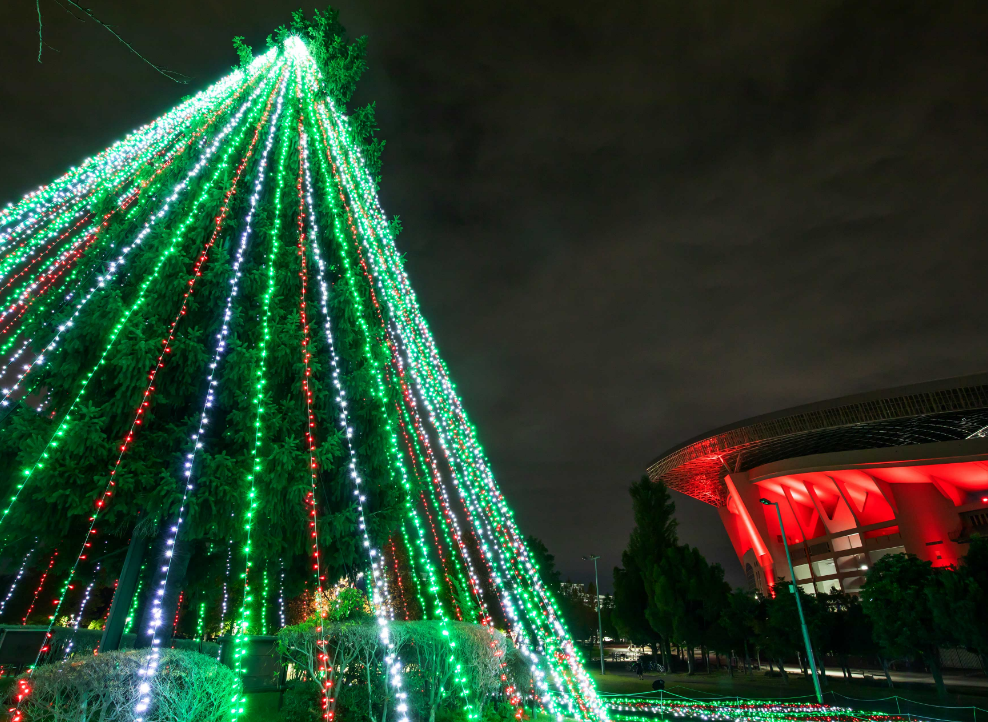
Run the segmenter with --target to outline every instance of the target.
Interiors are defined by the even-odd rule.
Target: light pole
[[[791,590],[796,598],[796,603],[801,625],[803,637],[810,666],[817,700],[820,705],[824,703],[811,643],[802,607],[799,593],[795,583],[795,576],[788,546],[788,542],[785,532],[779,504],[761,497],[760,502],[764,505],[773,505],[776,509],[791,578]]]
[[[597,605],[598,619],[598,631],[600,651],[601,674],[606,675],[604,659],[604,646],[603,641],[600,596],[597,568],[597,560],[601,557],[592,554],[581,557],[585,560],[591,560],[594,562],[595,576],[595,588]]]

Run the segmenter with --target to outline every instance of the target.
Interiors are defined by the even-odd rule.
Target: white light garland
[[[312,180],[308,161],[307,138],[303,133],[301,140],[301,149],[305,170],[305,189],[310,229],[310,242],[317,268],[317,281],[320,291],[320,309],[323,319],[323,329],[329,349],[333,385],[337,394],[336,401],[339,412],[339,425],[345,436],[349,458],[349,474],[353,483],[359,518],[359,526],[371,569],[372,590],[370,595],[373,609],[380,629],[380,638],[388,650],[385,661],[388,671],[387,680],[396,691],[398,722],[409,722],[407,696],[403,688],[402,666],[390,634],[389,623],[392,608],[382,556],[372,544],[367,529],[364,503],[365,499],[360,490],[362,480],[357,470],[357,455],[352,443],[352,432],[348,416],[346,394],[341,382],[339,363],[332,330],[332,323],[328,308],[329,291],[326,276],[326,264],[320,251],[319,234],[312,194]]]
[[[239,292],[242,274],[241,269],[252,233],[252,222],[262,190],[266,172],[268,156],[273,143],[287,83],[282,79],[275,112],[270,123],[264,149],[260,158],[249,210],[231,271],[230,290],[224,307],[222,328],[217,335],[217,343],[209,367],[206,396],[201,409],[197,431],[191,436],[192,450],[186,456],[183,473],[186,483],[176,523],[168,529],[165,544],[165,553],[161,565],[161,578],[152,600],[151,619],[147,632],[152,636],[151,652],[143,668],[139,672],[143,679],[139,687],[140,696],[135,707],[135,722],[143,722],[145,713],[151,705],[151,681],[156,674],[160,657],[160,639],[157,634],[158,629],[164,625],[162,603],[165,593],[173,559],[173,551],[178,541],[178,535],[189,499],[195,488],[192,479],[193,466],[198,452],[204,445],[203,434],[209,422],[209,414],[214,402],[217,384],[216,370],[226,353],[234,302]],[[224,583],[223,617],[226,612],[227,591]]]
[[[1,616],[7,604],[15,592],[19,582],[22,578],[24,574],[30,559],[37,547],[33,546],[25,555],[18,571],[4,599],[0,604],[0,614]],[[37,538],[35,538],[35,545],[37,544]]]

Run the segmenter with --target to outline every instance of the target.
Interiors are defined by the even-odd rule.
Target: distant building
[[[958,565],[972,533],[988,533],[988,373],[972,376],[840,398],[749,419],[708,433],[669,450],[648,466],[648,477],[717,508],[745,572],[749,588],[766,594],[776,578],[789,579],[782,534],[774,507],[761,504],[762,498],[779,504],[798,584],[809,594],[837,589],[858,593],[869,565],[885,554],[909,552],[938,566]]]
[[[572,598],[579,600],[591,608],[596,609],[596,603],[594,597],[590,590],[591,585],[568,581],[560,583],[560,594]],[[598,594],[600,603],[602,609],[613,607],[613,595]]]

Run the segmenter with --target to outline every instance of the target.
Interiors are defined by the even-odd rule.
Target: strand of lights
[[[209,411],[214,404],[217,381],[216,370],[225,355],[233,312],[233,304],[238,294],[242,274],[241,270],[252,229],[252,224],[263,185],[267,164],[267,160],[275,135],[286,85],[284,73],[278,78],[280,90],[274,115],[270,123],[264,149],[261,155],[250,201],[250,207],[231,272],[231,289],[226,301],[221,329],[217,336],[217,344],[210,364],[206,387],[206,395],[199,418],[199,424],[192,438],[192,450],[187,456],[183,473],[186,479],[185,488],[176,523],[170,528],[165,547],[165,557],[161,566],[162,576],[153,602],[151,630],[152,638],[152,651],[140,673],[143,679],[139,687],[140,696],[135,707],[135,722],[143,722],[143,716],[151,704],[151,681],[156,673],[160,656],[160,640],[155,631],[162,623],[161,599],[167,586],[179,529],[184,520],[185,510],[194,488],[192,473],[198,450],[203,447],[203,434],[209,422]],[[224,587],[222,626],[227,610],[227,583]],[[227,570],[228,577],[230,560],[228,555]]]
[[[96,195],[95,189],[87,189],[76,198],[74,202],[57,210],[45,233],[41,233],[40,229],[32,235],[25,236],[21,244],[8,252],[0,264],[0,279],[5,278],[9,270],[18,263],[36,255],[40,247],[59,233],[60,229],[67,227],[80,217],[84,220],[91,214],[86,204],[91,205]],[[169,145],[173,139],[167,135],[158,139],[151,138],[151,142],[141,147],[123,163],[98,176],[97,180],[103,187],[115,189],[124,183],[131,174],[138,172],[146,159],[154,156],[159,148],[155,144],[155,140]],[[185,119],[192,120],[194,116],[190,113]],[[125,192],[124,196],[131,195]]]
[[[186,314],[190,298],[193,294],[198,279],[223,226],[229,211],[231,200],[235,194],[243,171],[252,156],[262,129],[268,117],[273,100],[275,91],[273,91],[256,126],[253,137],[235,172],[223,199],[221,207],[214,219],[214,226],[212,234],[199,253],[187,283],[181,306],[174,318],[162,343],[162,348],[148,379],[141,401],[126,435],[120,446],[118,457],[110,473],[110,480],[103,498],[96,505],[101,508],[111,494],[109,488],[116,485],[112,478],[116,475],[125,454],[133,441],[137,426],[141,425],[144,417],[148,409],[159,371],[164,367],[164,360],[167,354],[171,353],[177,327],[180,321]],[[174,543],[174,539],[170,538],[166,542],[166,547],[170,550]],[[227,152],[227,156],[238,144],[234,143]],[[161,596],[157,595],[155,604]]]
[[[552,647],[556,647],[557,636],[562,638],[569,647],[569,654],[556,653],[550,647],[550,653],[547,657],[553,672],[553,677],[557,685],[566,697],[567,701],[571,703],[574,696],[580,707],[584,717],[587,712],[583,703],[583,699],[590,697],[594,715],[598,717],[603,717],[603,710],[595,701],[595,691],[592,684],[573,653],[572,646],[565,631],[559,623],[557,616],[551,613],[547,620],[550,624],[554,624],[555,628],[551,634],[540,625],[535,625],[543,644]],[[568,667],[571,674],[562,676],[559,674],[559,670],[556,665],[552,664],[556,660],[553,658],[558,658]],[[508,599],[501,602],[509,610],[509,618],[512,622],[517,631],[517,616],[511,612],[513,605]],[[334,155],[338,158],[344,155],[339,148],[339,142],[336,133],[331,133],[334,151]],[[443,435],[443,429],[442,425],[436,423],[433,415],[433,422],[436,426],[440,441],[446,450],[448,447]],[[568,689],[564,688],[563,679],[564,677],[568,683],[572,678],[572,676],[576,676],[578,680],[579,689],[575,690],[571,683]],[[525,600],[525,604],[527,615],[530,619],[539,612],[529,603],[529,600]],[[497,584],[502,595],[506,595],[506,590],[504,589],[499,575],[492,575],[493,581]],[[400,315],[401,308],[395,309],[395,307],[399,305],[385,295],[392,308],[393,315]],[[544,688],[547,694],[543,694],[543,700],[551,705],[552,700],[548,696],[547,692],[540,679],[539,684],[540,688]],[[414,302],[414,296],[408,288],[409,298],[399,299],[409,302]],[[451,467],[454,472],[454,481],[455,483],[456,460],[451,460]],[[353,216],[349,217],[351,228],[357,237],[356,230],[353,226]],[[351,197],[357,197],[354,189],[350,186],[350,191]],[[325,134],[325,128],[332,126],[326,121],[323,125],[323,131]],[[503,566],[505,560],[503,552],[499,560]],[[378,283],[379,289],[383,292],[385,291],[379,279]],[[522,649],[527,654],[532,654],[523,644]],[[367,236],[370,229],[364,228],[364,235]],[[512,574],[506,574],[507,579],[512,579]],[[575,711],[570,703],[571,714]],[[446,392],[452,393],[451,386]],[[474,524],[476,529],[476,520],[471,520]],[[483,543],[481,545],[482,551],[485,551]],[[345,168],[342,168],[340,172],[345,173]],[[358,223],[362,222],[358,214]],[[339,183],[341,179],[337,175],[337,180]],[[317,110],[321,109],[322,106],[318,106]],[[436,353],[434,358],[439,359]],[[523,587],[522,594],[526,591]],[[413,364],[413,372],[416,371]],[[348,187],[353,184],[347,183]],[[426,399],[428,408],[428,397]],[[536,575],[536,585],[538,582]],[[374,201],[376,205],[376,197]],[[380,272],[378,276],[380,279]]]
[[[173,189],[158,212],[152,215],[138,235],[122,249],[120,255],[109,264],[105,272],[99,276],[84,298],[77,304],[74,311],[66,321],[59,325],[57,333],[31,364],[27,365],[12,387],[4,390],[0,406],[8,406],[9,397],[18,390],[23,379],[35,368],[43,365],[46,357],[50,357],[59,346],[62,336],[66,330],[72,328],[76,319],[93,296],[112,282],[129,259],[129,254],[142,243],[155,227],[160,219],[166,216],[172,205],[184,192],[190,184],[209,163],[227,135],[237,127],[247,111],[266,86],[261,85],[240,108],[237,113],[217,135],[213,142],[201,156],[199,160]],[[0,517],[0,525],[6,515],[6,511]],[[272,69],[272,76],[278,67]]]
[[[184,590],[180,592],[173,621],[172,630],[173,635],[176,633],[181,611],[182,604],[184,599]]]
[[[272,226],[270,230],[271,244],[267,259],[267,287],[261,301],[261,333],[254,373],[254,388],[252,404],[255,414],[255,429],[254,442],[249,456],[251,467],[246,479],[249,483],[249,493],[246,501],[244,558],[243,595],[240,613],[234,637],[233,667],[236,689],[231,700],[231,718],[236,721],[244,711],[245,697],[242,693],[243,659],[246,653],[245,642],[250,629],[253,597],[250,588],[251,556],[251,536],[254,512],[257,507],[256,494],[256,478],[263,465],[259,454],[263,438],[264,387],[266,383],[267,346],[270,335],[271,302],[276,288],[275,267],[280,248],[281,206],[281,191],[283,184],[288,145],[287,131],[281,141],[275,181],[273,185],[274,197]],[[284,94],[283,86],[272,128],[276,126],[282,111]]]
[[[12,388],[7,390],[0,405],[7,405],[10,396],[33,367],[42,365],[45,357],[57,346],[63,333],[74,325],[74,321],[95,293],[114,279],[126,261],[129,253],[143,242],[159,220],[165,216],[173,203],[179,198],[191,182],[207,165],[228,134],[237,127],[247,110],[252,105],[263,88],[259,87],[222,130],[182,181],[178,183],[163,204],[162,208],[149,219],[142,230],[131,243],[123,248],[119,257],[109,264],[107,271],[99,277],[86,296],[79,302],[70,318],[59,326],[58,332],[53,339],[21,375]],[[97,364],[82,383],[82,387],[69,407],[38,460],[31,466],[20,470],[24,478],[15,487],[15,491],[0,517],[0,526],[4,522],[21,491],[36,471],[44,466],[44,460],[48,458],[49,449],[58,445],[58,439],[65,435],[73,410],[85,392],[90,380],[104,360],[123,325],[136,308],[136,304],[125,313],[125,318],[114,326],[110,342]],[[151,279],[156,276],[164,261],[174,249],[178,236],[172,235],[172,244],[161,257]],[[212,181],[207,184],[195,205],[200,205]],[[223,162],[214,174],[213,179],[219,176],[225,166]],[[138,303],[142,298],[149,282],[144,282]],[[187,226],[194,215],[195,208],[183,225]]]
[[[25,572],[30,559],[36,549],[37,539],[35,537],[35,544],[25,555],[14,579],[4,599],[0,604],[0,614],[1,616],[7,604],[15,593],[17,587]]]
[[[319,234],[312,196],[312,186],[307,149],[307,136],[303,132],[300,139],[300,149],[305,169],[306,193],[306,205],[308,212],[311,241],[310,245],[316,261],[324,335],[329,348],[333,385],[337,394],[336,401],[339,412],[339,424],[346,438],[349,458],[349,471],[354,488],[363,545],[367,552],[371,570],[373,589],[371,601],[380,630],[380,638],[388,650],[385,660],[387,671],[387,682],[395,690],[395,696],[398,701],[395,710],[399,714],[398,722],[408,722],[407,694],[403,689],[402,666],[390,634],[389,619],[391,607],[386,578],[386,569],[379,551],[372,545],[367,528],[364,503],[366,499],[361,490],[362,481],[357,470],[357,456],[352,442],[353,432],[348,416],[348,402],[341,381],[339,360],[336,351],[328,305],[329,292],[326,277],[326,265],[317,242]],[[334,712],[331,700],[330,707],[324,714],[324,719],[332,720]],[[444,628],[442,633],[448,638],[448,631]],[[456,645],[450,639],[451,647]]]
[[[262,587],[261,634],[265,636],[268,634],[268,626],[267,626],[269,599],[269,578],[267,565],[265,564],[262,574]]]
[[[29,216],[37,209],[45,207],[45,203],[57,204],[63,200],[84,195],[101,184],[105,176],[126,165],[135,152],[132,148],[147,144],[149,137],[165,139],[181,131],[185,122],[207,109],[229,92],[241,84],[245,76],[242,71],[236,70],[212,86],[194,95],[160,118],[133,131],[124,138],[95,156],[87,159],[55,181],[28,194],[16,205],[12,204],[0,212],[0,229],[18,218],[28,217],[13,229],[0,235],[0,252],[4,249],[11,238],[30,227],[36,217]],[[274,60],[275,52],[271,51],[256,59],[248,69],[247,76],[253,78]]]
[[[469,580],[469,588],[478,607],[478,622],[487,629],[490,636],[490,645],[499,659],[502,670],[506,669],[505,651],[501,646],[495,633],[494,621],[488,610],[478,576],[474,569],[470,553],[463,539],[459,524],[452,509],[427,437],[423,431],[415,402],[404,382],[400,358],[396,353],[395,359],[399,382],[408,408],[398,404],[399,418],[410,454],[417,456],[419,465],[425,468],[420,445],[424,447],[432,473],[433,485],[429,487],[431,500],[434,507],[442,512],[444,523],[442,527],[447,544],[452,548],[450,533],[458,546],[462,562],[456,567],[462,585],[467,586],[467,581],[463,578],[462,567],[465,563]],[[516,708],[515,716],[519,721],[524,713],[517,688],[502,674],[508,700]],[[410,441],[405,431],[406,423],[417,431]],[[409,407],[414,414],[414,420],[409,414]],[[398,574],[397,561],[395,557],[395,570]],[[423,495],[422,502],[427,504]]]
[[[222,635],[228,609],[228,585],[230,576],[232,556],[232,539],[228,543],[228,554],[226,564],[225,576],[223,586],[220,624],[219,629],[219,634]]]
[[[576,669],[577,675],[582,675],[583,678],[580,685],[581,689],[580,691],[584,694],[588,694],[591,696],[596,695],[592,685],[586,677],[585,672],[584,674],[582,668]],[[551,617],[556,616],[550,614],[550,621],[555,622],[557,628],[555,631],[562,636],[565,640],[568,636],[558,623],[558,619],[552,619]],[[579,661],[575,659],[571,649],[568,651],[572,652],[568,655],[562,655],[562,657],[570,662],[569,665],[571,669],[574,665],[574,662]],[[437,431],[439,432],[441,441],[445,441],[442,437],[442,428],[437,427]],[[495,574],[494,578],[495,582],[500,583],[498,578]],[[376,206],[376,199],[372,194],[372,199]],[[414,301],[414,296],[413,294],[409,297],[411,301]],[[554,675],[558,682],[559,677],[558,673]],[[453,467],[454,473],[456,468],[454,461]],[[545,641],[546,635],[541,635]],[[553,639],[552,635],[549,635],[549,639]],[[573,647],[571,643],[569,643],[569,647]],[[599,715],[599,709],[595,710]],[[393,243],[390,249],[393,250]],[[352,226],[352,217],[351,219],[351,228]],[[410,295],[410,289],[407,289]],[[380,280],[378,284],[380,288]],[[434,356],[438,359],[438,355]],[[351,195],[353,194],[351,188]],[[538,581],[536,577],[536,584]],[[357,152],[359,156],[359,151],[357,151]],[[450,388],[449,391],[453,391]],[[336,154],[339,156],[339,153]],[[507,576],[510,578],[510,575]],[[503,554],[502,559],[503,561]],[[400,266],[399,269],[400,272]],[[550,602],[551,605],[551,599]],[[582,701],[581,704],[582,707]]]
[[[450,647],[451,654],[456,657],[455,643],[448,629],[448,618],[439,595],[440,586],[435,569],[427,555],[428,544],[424,527],[410,500],[414,496],[386,409],[383,405],[386,395],[378,362],[370,352],[370,340],[373,336],[364,320],[363,303],[356,293],[351,265],[344,250],[346,246],[341,229],[344,222],[341,190],[339,199],[328,193],[336,218],[333,226],[342,265],[349,282],[348,287],[351,301],[357,310],[356,317],[365,339],[364,352],[372,369],[375,380],[374,394],[381,404],[381,419],[389,434],[391,441],[391,466],[392,478],[397,468],[402,486],[406,492],[406,517],[411,520],[417,534],[419,555],[428,580],[428,589],[431,593],[434,615],[439,619],[443,635]],[[476,717],[475,707],[469,702],[469,692],[465,675],[462,671],[461,663],[457,663],[453,683],[459,687],[468,719]],[[343,409],[342,418],[346,418],[345,398],[342,394],[338,367],[334,365],[334,382],[339,392],[338,399]],[[319,153],[319,160],[327,188],[333,188],[334,184],[329,178],[325,153]],[[349,472],[359,486],[359,477],[356,471],[356,460],[352,458]],[[348,423],[344,428],[349,443],[354,432]],[[355,493],[362,506],[364,499],[358,488]],[[361,515],[361,529],[366,534],[366,526]]]
[[[73,621],[73,633],[71,638],[64,651],[64,660],[68,659],[74,646],[75,632],[78,630],[91,595],[92,590],[96,582],[98,574],[100,570],[100,563],[97,563],[93,573],[93,579],[86,588],[80,604],[78,614]]]
[[[142,180],[137,188],[104,217],[102,224],[94,229],[91,235],[97,235],[106,228],[110,218],[117,210],[126,209],[130,203],[137,198],[154,183],[165,170],[195,142],[237,98],[247,89],[251,88],[259,76],[253,76],[250,81],[238,89],[224,101],[190,137],[168,156],[163,164],[159,166],[149,178]],[[59,305],[52,309],[53,314],[72,299],[86,278],[82,278],[79,285],[70,291]],[[103,261],[103,257],[98,257],[86,276],[91,275]],[[0,378],[4,375],[8,367],[20,354],[19,351],[0,372]],[[5,353],[14,340],[13,336],[0,350],[0,353]],[[66,281],[66,285],[77,273],[79,267],[74,267]],[[21,351],[32,342],[34,338],[29,338],[24,342]],[[42,326],[48,326],[50,321],[45,321]],[[8,390],[4,389],[3,394],[9,394]],[[50,288],[50,281],[45,288]],[[135,210],[141,206],[136,205]],[[43,306],[40,311],[45,311]]]
[[[253,137],[235,172],[223,199],[221,207],[214,219],[214,229],[209,239],[201,250],[189,278],[181,306],[170,326],[166,338],[162,341],[163,347],[149,376],[140,405],[135,414],[126,437],[121,445],[118,457],[110,473],[111,479],[108,484],[105,496],[110,494],[109,488],[116,485],[112,478],[118,471],[124,455],[133,441],[136,428],[141,423],[150,403],[150,398],[154,390],[158,372],[163,368],[165,355],[171,352],[178,323],[185,316],[190,298],[194,292],[196,283],[201,276],[202,269],[226,219],[232,198],[236,192],[239,181],[245,167],[252,156],[261,131],[270,111],[275,91],[273,91],[255,128]],[[152,602],[152,623],[148,632],[152,637],[156,637],[158,627],[162,625],[161,614],[161,606],[164,596],[164,586],[157,590]],[[165,543],[166,555],[171,556],[174,550],[175,536],[169,536]],[[97,505],[102,507],[105,497]],[[182,510],[178,514],[181,519]]]
[[[396,468],[409,499],[413,496],[407,474],[384,403],[386,395],[379,365],[371,353],[369,343],[373,337],[365,321],[362,302],[355,292],[355,285],[349,260],[343,251],[345,244],[340,231],[343,222],[341,201],[345,201],[341,192],[339,202],[330,192],[329,197],[337,216],[334,228],[342,264],[347,277],[351,301],[357,310],[357,319],[365,338],[364,351],[374,375],[376,385],[372,392],[381,404],[381,418],[389,434],[391,443],[391,465],[392,479]],[[419,539],[419,553],[428,581],[428,588],[432,595],[434,612],[440,621],[443,636],[447,639],[452,655],[456,656],[455,643],[447,629],[448,619],[439,596],[439,583],[434,569],[426,553],[427,546],[424,529],[418,515],[411,506],[411,502],[406,500],[407,516],[413,523]],[[464,700],[464,708],[469,720],[476,716],[474,706],[470,703],[466,677],[463,673],[461,664],[457,663],[454,684],[460,688],[459,694]],[[334,184],[329,179],[326,160],[328,153],[318,153],[327,188],[333,188]],[[334,369],[334,382],[339,384],[338,369]],[[356,475],[355,463],[351,462],[351,474]],[[353,430],[347,426],[348,443]],[[306,54],[307,65],[311,68],[311,61]],[[358,491],[354,491],[362,503],[363,499]],[[311,117],[312,102],[308,106]],[[366,532],[366,526],[362,521],[362,529]]]
[[[398,586],[399,596],[404,614],[404,618],[407,622],[410,618],[407,600],[406,601],[404,586],[402,581],[398,558],[393,535],[389,539],[389,543],[396,584]]]
[[[613,718],[625,722],[653,722],[657,719],[667,719],[671,717],[708,720],[715,722],[880,722],[904,721],[905,716],[897,714],[868,713],[832,705],[821,705],[813,703],[787,703],[762,700],[744,700],[711,702],[692,700],[670,693],[666,693],[662,696],[673,698],[659,700],[617,696],[607,699],[608,708],[617,712]],[[625,714],[635,711],[639,714]]]
[[[279,558],[279,565],[280,569],[279,578],[279,612],[280,628],[284,628],[286,625],[285,606],[284,591],[284,584],[285,574],[283,558]]]
[[[420,550],[423,555],[423,562],[424,560],[427,564],[427,558],[425,555],[424,551],[421,547],[424,547],[424,544],[420,544],[420,548]],[[374,299],[373,294],[373,286],[371,290],[372,294],[372,299],[375,303],[376,305],[376,299]],[[341,200],[343,200],[345,205],[345,200],[341,195]],[[421,540],[421,530],[419,527],[420,533],[420,542]],[[441,605],[439,608],[440,614],[441,612]],[[540,687],[545,686],[540,683]],[[351,219],[351,228],[352,226],[352,217]],[[402,471],[404,474],[404,470],[402,466]],[[406,485],[406,490],[407,488],[407,483]],[[322,160],[321,157],[320,160]],[[400,465],[400,460],[399,463]]]
[[[136,619],[136,614],[140,596],[143,587],[144,579],[144,571],[147,564],[142,564],[139,576],[138,581],[128,614],[125,620],[123,633],[127,634],[131,633]]]
[[[402,539],[406,553],[406,559],[409,569],[408,573],[415,590],[417,602],[423,619],[428,619],[428,608],[422,595],[421,590],[422,585],[421,580],[423,577],[419,571],[419,565],[415,558],[410,539],[406,523],[407,519],[402,519],[401,526]]]
[[[73,327],[75,319],[94,295],[116,278],[118,272],[128,259],[129,253],[141,244],[160,219],[166,215],[173,202],[180,197],[190,183],[208,163],[227,135],[237,127],[244,114],[253,104],[265,86],[258,87],[237,113],[217,135],[213,142],[202,155],[183,180],[176,185],[159,210],[145,224],[142,230],[132,242],[123,248],[119,257],[108,265],[107,270],[100,276],[84,298],[78,303],[70,317],[58,327],[58,332],[31,364],[26,365],[11,389],[4,389],[0,406],[7,406],[11,395],[18,390],[22,381],[35,367],[39,366],[58,349],[62,334],[68,329]],[[268,77],[269,83],[273,78],[278,68],[274,67]],[[2,524],[4,514],[0,519]]]
[[[203,600],[199,606],[197,618],[196,638],[203,642],[205,638],[205,626],[206,604]]]
[[[312,566],[316,603],[315,607],[319,617],[316,632],[318,662],[317,671],[319,678],[322,715],[324,720],[332,719],[335,711],[335,695],[327,668],[329,657],[324,631],[324,621],[327,614],[326,605],[322,604],[324,579],[319,551],[319,531],[316,494],[317,468],[316,456],[315,421],[311,380],[311,336],[307,309],[308,271],[306,248],[308,241],[306,226],[306,200],[303,185],[306,181],[307,162],[302,113],[298,117],[299,157],[296,190],[298,198],[297,221],[297,252],[300,258],[300,278],[299,317],[302,334],[302,350],[303,370],[302,386],[306,401],[306,441],[309,457],[310,488],[306,497],[309,518],[309,529],[312,540]],[[317,232],[314,218],[312,218],[313,234]],[[298,83],[296,85],[296,98],[300,100]]]
[[[27,281],[20,290],[18,300],[7,310],[0,314],[0,320],[17,306],[23,306],[17,318],[21,317],[35,300],[46,292],[67,269],[71,267],[93,243],[102,231],[106,229],[113,215],[122,210],[126,210],[154,180],[191,146],[195,139],[203,134],[215,121],[241,94],[244,90],[253,86],[255,77],[251,81],[241,86],[224,101],[191,136],[188,140],[180,144],[155,171],[150,177],[140,182],[137,187],[116,204],[103,218],[100,224],[91,228],[83,238],[71,246],[45,268],[33,282]],[[36,292],[30,303],[24,304],[23,299],[36,290],[40,284],[41,290]],[[6,333],[16,318],[7,324],[1,333]],[[137,158],[138,166],[142,163],[144,156]]]
[[[57,548],[53,553],[47,567],[40,578],[38,586],[35,591],[32,601],[22,619],[22,625],[26,625],[28,617],[31,615],[43,588],[46,580],[53,567],[58,554]]]
[[[227,147],[222,156],[217,168],[207,184],[202,188],[186,218],[175,228],[168,246],[160,255],[152,271],[140,286],[136,299],[113,328],[110,339],[101,356],[84,381],[73,405],[84,395],[89,382],[104,362],[116,339],[130,317],[144,302],[147,290],[157,278],[166,261],[175,251],[179,243],[183,239],[188,228],[198,216],[200,207],[208,197],[213,186],[227,168],[230,158],[245,136],[248,126],[244,126],[236,140]],[[91,538],[96,535],[95,525],[101,510],[112,494],[111,489],[116,485],[112,471],[109,479],[90,519],[90,526],[85,540],[56,601],[55,613],[50,617],[49,632],[60,609],[80,561],[85,559],[85,550],[91,546]],[[45,648],[41,647],[32,669],[36,666]],[[156,658],[148,663],[156,668]],[[154,649],[148,660],[155,657]],[[41,457],[47,459],[47,451]],[[37,468],[41,468],[40,459]],[[143,722],[140,717],[136,722]]]

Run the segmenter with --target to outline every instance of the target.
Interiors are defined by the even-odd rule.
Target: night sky
[[[753,415],[849,393],[988,369],[986,282],[988,259],[988,2],[724,2],[651,0],[603,2],[340,0],[341,19],[354,35],[370,35],[369,64],[356,101],[376,101],[385,150],[382,205],[405,225],[399,243],[421,302],[522,529],[545,540],[565,578],[592,579],[582,553],[601,553],[606,589],[631,527],[628,486],[660,452],[703,431]],[[163,79],[91,22],[77,22],[52,0],[41,0],[47,47],[38,65],[35,1],[7,0],[0,10],[0,205],[13,200],[219,78],[237,61],[229,39],[240,34],[259,50],[272,28],[288,21],[297,1],[172,0],[155,2],[85,2],[153,61],[192,77],[189,88]],[[729,581],[740,585],[743,575],[714,509],[676,494],[681,538],[724,566]]]

